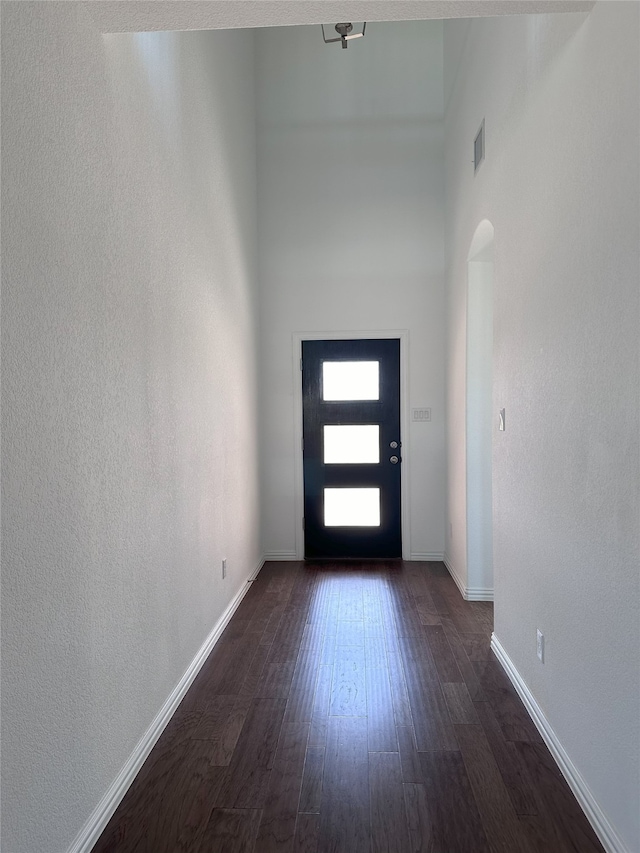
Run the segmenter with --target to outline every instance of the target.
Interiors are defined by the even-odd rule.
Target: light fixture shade
[[[321,25],[322,29],[323,39],[326,44],[338,42],[342,42],[342,48],[347,49],[349,40],[364,37],[366,29],[366,22],[363,22],[361,31],[353,31],[354,27],[352,23],[348,22],[334,24],[334,28],[338,35],[337,37],[327,38],[324,24]]]

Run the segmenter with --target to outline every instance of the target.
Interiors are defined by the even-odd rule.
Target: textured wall
[[[255,147],[252,34],[247,32],[101,37],[74,4],[2,4],[3,354],[3,849],[10,853],[58,853],[68,848],[259,557],[255,351]],[[228,557],[228,579],[221,581],[220,558]]]
[[[364,39],[341,51],[339,44],[324,45],[318,27],[268,29],[257,32],[259,207],[264,461],[264,537],[266,553],[294,552],[295,536],[294,475],[294,455],[301,452],[294,440],[293,382],[300,382],[299,372],[292,373],[292,332],[409,329],[410,341],[408,365],[410,405],[432,407],[432,423],[408,424],[409,446],[404,448],[411,475],[411,554],[442,553],[444,537],[444,379],[442,22],[371,24]]]
[[[640,764],[639,605],[639,276],[639,6],[634,3],[602,2],[590,14],[445,23],[445,63],[448,215],[447,234],[450,337],[451,462],[454,473],[463,465],[464,439],[459,416],[465,380],[460,352],[464,334],[467,253],[478,222],[487,217],[495,227],[493,452],[495,631],[585,781],[629,851],[639,851],[638,768]],[[486,160],[475,177],[470,163],[473,139],[484,115],[486,119]],[[459,481],[451,478],[449,507],[456,537],[466,497]],[[536,658],[536,627],[546,636],[546,660],[543,666]],[[497,432],[497,410],[506,407],[507,432]]]

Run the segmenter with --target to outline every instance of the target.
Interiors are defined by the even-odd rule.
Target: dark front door
[[[401,557],[401,508],[400,493],[401,471],[400,424],[400,341],[396,339],[302,341],[305,558],[374,557]]]

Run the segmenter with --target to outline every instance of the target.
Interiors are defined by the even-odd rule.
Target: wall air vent
[[[474,174],[478,169],[485,156],[485,121],[483,119],[474,141],[474,157],[473,161],[474,165]]]

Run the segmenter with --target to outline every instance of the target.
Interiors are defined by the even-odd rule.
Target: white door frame
[[[304,560],[304,533],[303,529],[304,503],[303,457],[302,448],[302,386],[300,366],[302,355],[302,340],[400,339],[400,409],[401,419],[400,440],[402,444],[401,501],[401,517],[402,559],[409,560],[411,552],[409,466],[409,367],[408,363],[409,349],[409,329],[401,330],[360,330],[297,332],[292,333],[294,424],[294,454],[295,542],[296,560]]]

